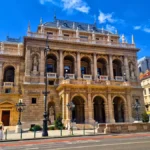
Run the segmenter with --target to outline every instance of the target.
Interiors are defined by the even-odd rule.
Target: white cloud
[[[41,5],[42,4],[46,4],[44,3],[48,2],[63,8],[64,10],[71,11],[75,10],[83,13],[89,13],[90,8],[87,3],[83,0],[40,0]]]
[[[116,32],[116,28],[114,26],[107,24],[106,26],[106,30],[107,30],[113,33]]]
[[[143,27],[143,31],[149,33],[150,33],[150,28],[145,27],[144,29]]]
[[[141,28],[141,26],[134,26],[134,28],[133,26],[134,30],[140,30]]]
[[[99,16],[98,17],[99,23],[106,23],[106,21],[112,23],[116,21],[117,20],[113,19],[113,13],[106,13],[106,14],[101,11],[99,11]]]

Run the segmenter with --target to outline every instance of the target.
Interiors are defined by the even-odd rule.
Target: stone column
[[[14,83],[17,87],[19,84],[19,63],[16,67],[15,74],[15,81],[14,82],[16,83]]]
[[[93,60],[94,58],[94,68],[93,66],[94,70],[94,80],[98,79],[97,78],[97,63],[96,54],[95,52],[93,56],[94,56]]]
[[[4,77],[3,73],[3,69],[2,68],[3,64],[4,63],[0,62],[0,88],[2,86],[3,82],[3,77]]]
[[[136,79],[139,83],[140,82],[139,77],[139,72],[138,67],[137,58],[135,58],[135,71]]]
[[[110,76],[110,80],[114,80],[113,70],[112,59],[112,55],[109,55],[109,68]]]
[[[40,62],[40,83],[42,84],[43,83],[44,84],[45,70],[46,69],[45,66],[45,58],[44,49],[41,49],[41,53]]]
[[[105,104],[105,119],[106,123],[109,123],[109,111],[108,102],[105,102],[104,106]]]
[[[108,93],[108,101],[109,115],[109,122],[111,123],[115,123],[114,115],[114,111],[113,108],[114,110],[113,105],[113,100],[111,98],[111,93]]]
[[[131,97],[131,95],[129,94],[127,94],[127,105],[128,111],[127,109],[128,113],[128,117],[129,119],[128,118],[129,122],[133,122],[132,111]]]
[[[85,121],[88,123],[94,123],[94,111],[92,99],[91,94],[91,92],[89,92],[88,95],[88,102],[86,103],[87,107],[86,108],[88,109],[85,109]]]
[[[81,53],[77,52],[77,79],[81,79],[81,63],[80,54]]]
[[[60,59],[59,57],[60,62],[59,66],[60,66],[59,78],[64,78],[63,71],[64,73],[64,66],[63,61],[64,63],[63,58],[63,51],[61,50],[59,51],[60,55]]]
[[[25,62],[26,66],[25,67],[25,76],[30,76],[31,66],[32,61],[31,60],[30,53],[30,49],[27,49],[26,47],[26,55]]]
[[[128,60],[127,56],[124,56],[124,63],[126,76],[127,81],[129,81],[130,77],[129,79],[129,71]]]

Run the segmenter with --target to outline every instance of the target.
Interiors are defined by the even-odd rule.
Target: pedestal
[[[22,125],[16,125],[15,133],[21,133]]]

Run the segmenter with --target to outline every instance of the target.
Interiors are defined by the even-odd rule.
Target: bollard
[[[7,140],[7,130],[6,128],[5,135],[5,140]]]
[[[34,127],[34,138],[36,138],[36,129]]]
[[[62,128],[64,127],[61,127],[60,132],[60,136],[62,136]]]
[[[22,139],[22,128],[20,134],[20,139]]]

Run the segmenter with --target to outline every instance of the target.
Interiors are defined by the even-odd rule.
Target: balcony
[[[115,76],[115,80],[118,81],[124,81],[124,80],[123,76]]]
[[[4,87],[13,87],[14,82],[4,82]]]
[[[99,79],[103,81],[108,81],[108,76],[101,75],[100,77],[99,75]]]
[[[47,78],[54,78],[52,79],[56,78],[57,78],[57,77],[56,73],[47,73]]]
[[[83,75],[83,79],[88,80],[92,80],[92,75],[84,74]]]
[[[65,77],[69,77],[69,79],[75,79],[75,75],[73,74],[65,74]]]
[[[52,36],[48,37],[49,39],[54,40],[61,40],[73,42],[78,42],[92,44],[110,46],[110,42],[109,42],[106,40],[95,40],[93,41],[92,39],[82,38],[70,37],[69,35],[69,38],[67,37],[55,35],[50,35]],[[111,47],[118,47],[131,48],[135,48],[135,45],[134,44],[122,43],[111,43]],[[44,34],[31,32],[28,32],[27,36],[30,37],[41,38],[45,38],[46,40],[47,36],[48,35]]]

